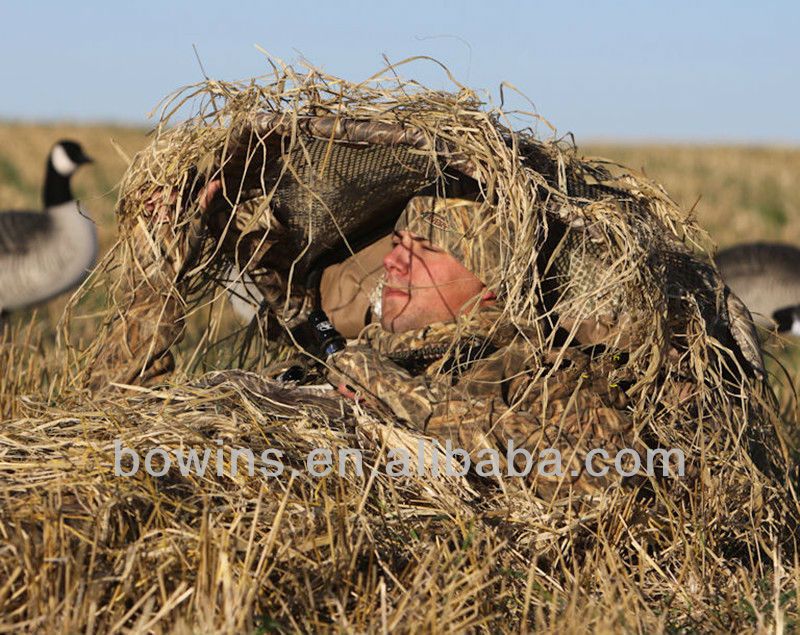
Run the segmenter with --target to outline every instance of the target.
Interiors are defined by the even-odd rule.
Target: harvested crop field
[[[545,502],[519,487],[489,484],[459,476],[387,478],[381,472],[358,474],[351,464],[321,480],[302,474],[303,457],[313,448],[360,448],[368,465],[385,466],[384,448],[419,442],[405,429],[354,410],[332,409],[311,390],[279,389],[255,375],[235,371],[237,357],[207,343],[237,329],[223,298],[190,314],[176,357],[177,372],[164,386],[120,386],[117,392],[94,393],[77,380],[83,359],[78,352],[92,341],[115,271],[111,258],[72,313],[83,318],[69,325],[69,349],[58,317],[67,300],[13,318],[5,329],[0,365],[0,633],[23,629],[44,632],[587,632],[793,631],[800,623],[800,572],[786,519],[792,518],[794,498],[756,471],[740,447],[698,417],[698,436],[684,430],[676,439],[697,451],[709,451],[709,468],[696,480],[706,488],[671,498],[655,490],[645,503],[621,490],[608,492],[579,512],[558,499]],[[641,170],[660,183],[719,245],[761,238],[800,242],[800,149],[729,147],[579,145],[580,153],[604,156]],[[100,226],[101,252],[115,244],[114,210],[125,161],[150,142],[143,131],[97,126],[0,125],[0,208],[37,206],[45,152],[57,138],[74,137],[98,163],[76,179],[76,191]],[[112,470],[121,447],[141,460],[155,446],[171,449],[213,447],[280,448],[290,470],[274,480],[223,469],[223,474],[119,477]],[[792,456],[795,416],[792,381],[779,374],[783,361],[791,378],[800,371],[791,348],[769,363],[784,416],[781,433],[786,456]],[[230,468],[234,457],[220,454],[219,462]]]

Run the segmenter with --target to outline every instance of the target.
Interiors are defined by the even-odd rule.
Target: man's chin
[[[383,329],[389,332],[398,332],[397,325],[397,315],[394,313],[388,314],[384,312],[381,317],[380,323]]]
[[[389,332],[396,333],[403,332],[411,328],[408,323],[408,319],[400,312],[391,310],[393,311],[386,311],[382,314],[380,323],[383,329]]]

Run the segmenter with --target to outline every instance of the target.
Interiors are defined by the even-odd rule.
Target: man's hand
[[[154,222],[158,224],[169,220],[169,213],[174,207],[177,200],[178,192],[173,190],[165,201],[164,188],[159,188],[144,202],[145,210],[150,214],[152,214]],[[205,186],[201,190],[198,195],[198,200],[199,206],[202,211],[206,210],[215,196],[222,186],[221,179],[218,178],[211,181]]]
[[[201,210],[205,212],[213,199],[222,187],[222,182],[220,178],[218,178],[211,181],[205,185],[198,195],[199,206]]]
[[[376,372],[386,360],[372,348],[362,345],[348,347],[332,355],[328,360],[328,368],[327,379],[341,394],[350,399],[364,401],[370,393],[371,381],[375,378]]]
[[[425,376],[413,377],[405,370],[375,350],[365,345],[348,346],[328,359],[328,379],[344,396],[362,398],[366,404],[394,418],[403,420],[422,430],[431,415],[434,404],[441,401],[443,396],[434,394]],[[449,393],[451,389],[448,384],[445,390]]]

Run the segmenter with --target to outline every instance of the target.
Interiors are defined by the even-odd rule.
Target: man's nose
[[[409,264],[411,255],[411,251],[403,244],[399,243],[384,257],[383,264],[386,271],[402,274],[408,271]]]
[[[411,241],[406,236],[402,236],[401,242],[397,243],[393,248],[384,258],[383,262],[385,270],[400,274],[408,273],[412,256]]]

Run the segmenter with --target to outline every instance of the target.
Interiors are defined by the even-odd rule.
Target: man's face
[[[483,283],[450,254],[421,238],[406,231],[395,232],[392,250],[384,259],[386,282],[382,292],[381,326],[390,332],[402,332],[423,327],[433,323],[452,321],[461,313],[470,309],[480,300],[484,289]]]

